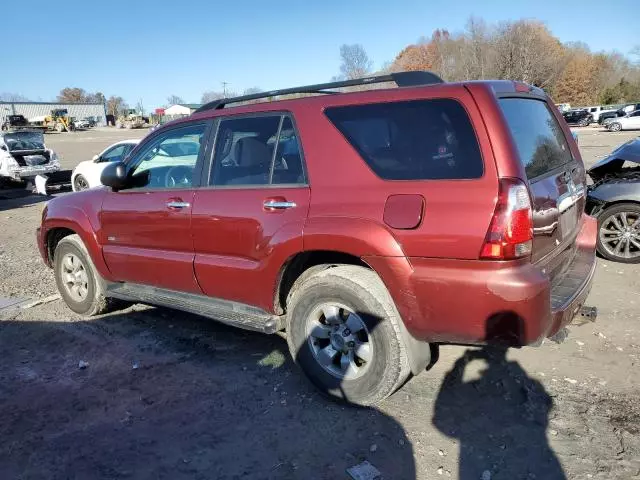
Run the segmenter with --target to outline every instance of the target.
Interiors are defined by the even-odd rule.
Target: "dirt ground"
[[[56,294],[53,275],[40,261],[34,237],[44,199],[36,197],[16,198],[0,190],[0,297],[27,302],[0,310],[0,478],[15,479],[348,479],[346,469],[367,460],[387,479],[627,479],[640,478],[640,296],[640,265],[623,265],[601,260],[588,304],[599,307],[598,321],[571,327],[567,341],[500,353],[456,346],[441,346],[439,363],[410,382],[376,409],[356,409],[335,404],[317,395],[289,359],[285,339],[232,329],[208,320],[167,309],[139,305],[86,322],[68,310],[60,299],[29,307],[29,302]],[[112,142],[145,132],[104,130],[47,136],[48,143],[64,157],[63,167],[70,168]],[[578,130],[580,146],[587,164],[591,164],[636,133],[605,133],[591,127]]]

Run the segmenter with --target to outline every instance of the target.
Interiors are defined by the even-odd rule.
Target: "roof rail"
[[[434,84],[445,83],[438,75],[431,72],[425,71],[407,71],[382,75],[341,81],[282,89],[235,97],[219,99],[205,104],[196,110],[194,113],[223,108],[228,104],[272,97],[291,94],[306,93],[324,93],[328,94],[339,93],[332,90],[339,88],[389,82],[395,82],[398,87],[420,86]]]

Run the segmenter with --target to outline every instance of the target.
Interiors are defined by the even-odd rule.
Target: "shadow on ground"
[[[446,375],[436,399],[433,421],[434,426],[447,436],[457,439],[460,447],[459,458],[459,479],[464,480],[490,479],[497,480],[534,479],[561,480],[566,478],[562,468],[547,440],[546,431],[553,402],[541,383],[529,377],[517,361],[506,361],[507,348],[488,347],[481,349],[469,349],[455,363],[453,367]],[[465,381],[465,372],[471,362],[484,361],[487,367],[479,371],[476,378]]]
[[[346,408],[324,399],[292,368],[285,341],[276,336],[267,337],[231,329],[197,317],[164,309],[120,313],[86,322],[7,321],[0,323],[0,428],[0,468],[3,478],[48,478],[286,479],[290,478],[323,479],[349,478],[344,470],[368,459],[386,478],[411,479],[416,477],[412,447],[399,423],[375,409]],[[81,360],[89,365],[80,369]]]

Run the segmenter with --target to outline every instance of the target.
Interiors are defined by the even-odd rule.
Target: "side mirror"
[[[100,160],[100,156],[96,154],[96,155],[93,156],[92,159],[93,162],[98,162]]]
[[[110,187],[115,191],[123,189],[127,186],[127,172],[126,165],[122,162],[115,162],[108,165],[102,172],[100,181],[104,185]]]
[[[6,151],[7,151],[7,147],[4,145],[0,145],[0,149]]]

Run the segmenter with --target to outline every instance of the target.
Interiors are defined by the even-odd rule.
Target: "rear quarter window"
[[[387,180],[468,179],[480,178],[483,173],[483,163],[477,139],[469,118],[461,104],[451,98],[402,102],[394,102],[327,108],[325,114],[375,173],[380,177]]]
[[[498,101],[505,116],[520,158],[529,180],[545,174],[572,161],[572,156],[562,129],[546,103],[542,100],[519,98],[503,98]]]

